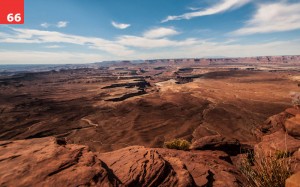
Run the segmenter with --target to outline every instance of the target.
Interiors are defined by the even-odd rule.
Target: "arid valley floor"
[[[20,186],[42,185],[107,186],[240,186],[247,184],[237,166],[245,151],[268,151],[289,150],[294,163],[300,163],[300,140],[297,134],[289,132],[285,126],[288,120],[299,125],[300,110],[293,108],[291,101],[291,93],[300,91],[300,56],[291,56],[287,57],[268,57],[224,59],[155,60],[136,63],[124,61],[103,66],[99,62],[88,67],[76,69],[52,70],[41,72],[21,72],[11,75],[3,74],[0,78],[0,186],[12,186],[11,181],[18,179]],[[193,144],[190,151],[173,150],[164,148],[164,142],[178,138],[187,140]],[[299,165],[293,171],[300,171]],[[288,140],[288,148],[284,146]]]

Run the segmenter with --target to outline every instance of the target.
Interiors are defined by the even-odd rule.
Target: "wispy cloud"
[[[68,23],[67,21],[59,21],[56,25],[57,28],[63,28],[67,27]]]
[[[158,28],[155,28],[147,31],[144,33],[144,37],[149,38],[160,38],[170,36],[181,34],[173,28],[161,27]]]
[[[45,46],[45,48],[52,49],[53,49],[63,48],[65,46],[55,45],[47,45],[49,46]]]
[[[111,22],[111,23],[113,27],[117,28],[118,29],[125,29],[131,26],[130,24],[120,23],[118,23],[114,21]]]
[[[142,36],[124,35],[117,38],[116,42],[124,46],[140,48],[147,49],[162,48],[169,47],[173,47],[185,45],[191,45],[196,43],[200,41],[192,38],[188,38],[184,40],[172,40],[168,37],[180,34],[177,30],[171,27],[159,27],[157,28],[153,28],[143,33]]]
[[[171,47],[186,46],[193,45],[199,43],[203,42],[202,41],[197,39],[191,38],[186,39],[182,40],[172,40],[165,38],[149,38],[138,36],[120,36],[116,42],[120,44],[125,46],[136,47],[145,49],[164,48]]]
[[[12,28],[9,35],[8,33],[5,37],[0,37],[0,43],[14,43],[37,44],[51,44],[66,43],[78,45],[82,45],[87,47],[100,50],[116,55],[125,55],[133,52],[122,45],[112,41],[94,37],[88,37],[75,35],[65,34],[60,32],[50,31],[45,31],[32,29],[28,29]]]
[[[186,13],[181,15],[169,16],[160,22],[162,22],[162,23],[174,20],[191,19],[195,17],[197,17],[211,15],[220,13],[237,8],[238,8],[250,2],[252,0],[220,0],[220,2],[206,9],[201,10],[193,12]]]
[[[286,31],[300,29],[300,3],[288,3],[281,2],[277,3],[262,4],[258,5],[258,9],[252,18],[248,21],[244,27],[233,32],[232,34],[237,35],[247,35],[259,33],[266,33]]]
[[[104,60],[106,59],[102,56],[98,54],[81,53],[69,52],[53,52],[31,51],[1,51],[0,49],[0,54],[1,58],[0,60],[0,64],[39,64],[43,63],[50,64],[68,64],[73,63],[71,64],[89,63]]]
[[[203,8],[192,7],[188,7],[188,9],[193,11],[200,10]]]
[[[44,28],[47,28],[51,25],[49,23],[45,22],[39,25]]]
[[[45,22],[40,24],[41,27],[46,28],[52,27],[63,28],[67,27],[69,22],[65,21],[60,21],[55,24],[53,24]]]
[[[158,28],[150,30],[142,34],[142,36],[124,35],[118,37],[114,40],[108,40],[100,38],[94,37],[89,37],[67,34],[59,32],[53,31],[47,31],[31,29],[11,28],[11,30],[2,37],[0,36],[0,42],[5,43],[10,43],[37,44],[47,44],[51,46],[59,44],[64,43],[79,45],[85,46],[89,48],[101,50],[118,56],[122,55],[126,55],[134,53],[134,51],[128,47],[134,47],[148,49],[169,47],[184,46],[193,45],[197,43],[201,43],[200,39],[189,38],[182,40],[171,40],[166,37],[180,33],[174,29],[163,28]]]
[[[194,42],[190,45],[175,46],[171,48],[165,48],[158,50],[147,50],[143,49],[131,54],[123,55],[121,59],[126,59],[130,60],[139,59],[168,58],[195,58],[209,56],[243,57],[249,56],[280,55],[299,55],[300,41],[281,41],[265,42],[258,44],[232,44],[216,42]],[[114,55],[101,55],[93,53],[62,52],[58,52],[26,51],[16,51],[0,50],[0,64],[24,63],[22,64],[34,63],[38,64],[43,63],[59,63],[63,64],[70,63],[86,63],[107,60],[116,60],[121,58]],[[235,52],[239,50],[239,53]]]
[[[82,63],[106,60],[126,59],[130,60],[137,59],[162,58],[195,58],[209,56],[232,56],[232,57],[272,55],[294,55],[299,54],[300,40],[288,41],[263,41],[250,44],[248,43],[240,44],[233,38],[219,42],[212,40],[197,38],[174,39],[167,36],[173,36],[165,34],[158,37],[150,37],[146,35],[147,31],[137,36],[131,35],[126,35],[120,36],[112,40],[108,40],[96,37],[90,37],[66,34],[61,32],[6,27],[7,31],[0,33],[0,43],[4,44],[9,43],[22,44],[22,46],[26,44],[37,44],[42,45],[45,51],[18,50],[12,51],[0,50],[0,63]],[[86,48],[84,53],[69,52],[71,45],[79,45]],[[66,51],[60,49],[54,50],[65,44],[71,44]],[[52,49],[47,49],[47,47]],[[37,49],[42,50],[42,48]]]
[[[148,50],[150,51],[143,50],[133,56],[137,59],[167,58],[195,58],[211,56],[239,57],[263,56],[282,55],[299,55],[300,41],[297,41],[282,41],[264,42],[257,44],[236,44],[224,42],[204,42],[186,46],[180,46],[173,48],[165,48],[158,51],[154,50]],[[238,53],[235,51],[239,51]]]

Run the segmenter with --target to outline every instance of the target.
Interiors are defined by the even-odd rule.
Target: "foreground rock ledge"
[[[4,141],[0,142],[0,186],[154,186],[238,186],[242,182],[235,167],[230,163],[230,159],[226,153],[219,151],[193,151],[189,152],[164,149],[151,149],[139,146],[135,146],[122,149],[113,152],[103,153],[92,152],[85,146],[69,144],[52,137],[47,138],[13,141]]]
[[[293,175],[289,178],[286,180],[286,182],[285,186],[288,187],[299,187],[300,185],[300,172],[297,173]]]
[[[59,142],[54,138],[43,138],[41,139],[23,140],[11,142],[0,142],[0,186],[78,186],[82,185],[87,186],[114,186],[120,184],[120,182],[107,167],[102,161],[98,159],[96,155],[89,151],[86,146],[74,145],[59,145]]]

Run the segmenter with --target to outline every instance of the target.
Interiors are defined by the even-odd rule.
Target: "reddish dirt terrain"
[[[117,185],[172,186],[239,186],[245,181],[235,165],[235,161],[245,148],[258,150],[257,146],[268,146],[270,141],[280,141],[274,137],[282,137],[282,132],[287,132],[284,126],[286,118],[297,117],[288,121],[288,132],[292,132],[290,141],[295,145],[291,148],[294,154],[299,146],[298,139],[297,115],[289,115],[278,122],[278,114],[292,106],[290,96],[291,92],[300,92],[300,61],[298,56],[286,58],[232,59],[189,61],[148,61],[139,65],[124,62],[103,67],[29,73],[17,73],[10,76],[0,76],[0,138],[1,166],[0,185],[11,186],[10,181],[19,177],[23,180],[21,184],[60,185],[73,180],[75,185]],[[33,165],[23,167],[39,168],[38,172],[45,180],[35,181],[30,171],[20,171],[20,176],[11,177],[5,170],[15,164],[21,165],[28,161]],[[192,142],[191,152],[162,149],[164,142],[176,138],[182,138]],[[69,172],[87,165],[83,171],[85,177],[78,178],[79,172],[64,178]],[[47,158],[38,152],[55,155],[53,163],[48,163]],[[44,165],[39,165],[32,159],[26,158],[32,154],[37,156]],[[27,151],[21,150],[22,146],[32,147]],[[137,169],[133,172],[132,164]],[[190,164],[197,161],[198,165]]]
[[[177,84],[172,80],[160,81],[164,77],[152,78],[119,77],[103,75],[107,71],[90,69],[84,70],[71,70],[63,72],[52,72],[25,74],[15,78],[9,78],[2,83],[0,93],[1,113],[0,120],[1,124],[0,135],[1,140],[36,138],[50,136],[64,137],[68,142],[89,145],[95,150],[110,151],[133,145],[141,145],[153,147],[161,147],[163,142],[175,138],[184,138],[190,140],[212,134],[220,134],[227,137],[236,138],[242,141],[255,141],[257,137],[257,126],[270,116],[279,113],[291,105],[290,92],[300,90],[296,81],[291,79],[297,72],[271,72],[238,70],[232,71],[228,70],[216,71],[208,69],[202,76],[184,84]],[[128,96],[127,100],[124,96]]]

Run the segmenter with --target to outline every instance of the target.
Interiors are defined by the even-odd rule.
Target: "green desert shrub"
[[[182,139],[175,139],[171,141],[169,141],[164,143],[164,147],[168,148],[169,149],[185,150],[189,150],[190,144],[191,143],[186,140]]]
[[[247,186],[252,187],[284,187],[286,179],[292,174],[290,161],[291,160],[279,158],[282,157],[286,157],[288,156],[284,153],[274,157],[270,157],[259,155],[252,156],[253,160],[246,159],[241,163],[240,168],[241,171],[247,180]]]

